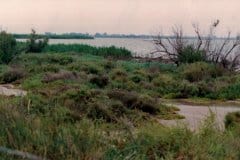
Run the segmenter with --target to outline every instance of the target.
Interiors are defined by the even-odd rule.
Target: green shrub
[[[46,38],[46,37],[42,39],[37,35],[35,30],[33,29],[32,28],[32,33],[30,35],[29,39],[27,41],[27,48],[26,52],[29,53],[38,53],[42,52],[47,45],[48,43],[48,38]]]
[[[9,70],[2,75],[2,81],[5,83],[10,83],[21,79],[25,77],[26,74],[24,70],[23,69],[13,68]]]
[[[240,98],[240,83],[235,83],[237,84],[232,84],[226,87],[225,87],[218,92],[218,96],[221,98],[232,100],[239,98]]]
[[[127,108],[132,109],[137,109],[147,113],[153,114],[157,114],[159,111],[159,109],[154,100],[148,96],[139,96],[138,94],[131,92],[120,90],[113,90],[108,93],[109,98],[115,99],[121,101]]]
[[[42,81],[43,82],[47,83],[52,82],[58,80],[74,80],[78,78],[78,75],[74,72],[65,71],[61,71],[57,73],[46,73],[43,78]]]
[[[157,77],[152,80],[153,85],[154,85],[156,90],[162,95],[171,93],[175,93],[177,91],[178,87],[178,86],[180,82],[176,81],[173,77],[172,75],[166,74],[159,74]]]
[[[199,81],[210,78],[215,78],[224,74],[224,70],[217,69],[218,67],[214,65],[206,63],[207,62],[197,62],[195,63],[183,65],[180,69],[180,71],[184,78],[190,81],[190,82],[194,82]]]
[[[149,113],[154,115],[159,113],[160,110],[159,109],[158,102],[149,96],[145,95],[142,95],[138,97],[138,101],[133,105],[133,107],[138,109],[144,112]]]
[[[94,103],[89,105],[89,108],[87,116],[90,118],[97,120],[102,119],[102,120],[106,120],[108,122],[115,122],[117,121],[117,117],[114,116],[114,113],[111,112],[106,105],[99,103]]]
[[[73,57],[64,55],[51,55],[53,56],[49,56],[49,59],[50,63],[56,63],[62,65],[67,65],[73,63],[74,61]]]
[[[50,64],[43,66],[41,66],[41,70],[45,72],[55,72],[56,73],[60,71],[59,66]]]
[[[140,75],[133,75],[131,78],[132,81],[136,83],[140,83],[143,79]]]
[[[193,46],[189,45],[189,46],[184,47],[182,51],[180,51],[182,52],[178,54],[178,58],[179,64],[192,63],[197,62],[206,61],[206,57],[204,52],[200,50],[199,51],[195,50]]]
[[[90,74],[98,74],[102,71],[101,68],[100,68],[95,65],[88,65],[90,66],[86,67],[85,71]]]
[[[176,91],[177,89],[177,91],[172,98],[189,98],[197,96],[199,96],[199,89],[197,85],[189,83],[190,82],[182,81],[184,82],[179,82],[179,86],[178,84]]]
[[[16,47],[17,45],[16,40],[12,35],[7,33],[8,32],[2,31],[0,33],[0,62],[3,63],[9,63],[14,57],[17,53],[17,49]]]
[[[115,67],[115,63],[114,65],[113,61],[107,60],[109,61],[105,62],[103,66],[104,66],[104,69],[109,70],[114,68]]]
[[[48,45],[45,49],[44,51],[47,52],[55,52],[59,53],[72,52],[89,54],[94,55],[106,57],[119,58],[130,58],[132,57],[131,52],[124,48],[118,48],[113,46],[109,47],[95,47],[87,45],[81,44],[56,44],[52,45]]]
[[[101,76],[103,75],[99,76],[96,75],[94,76],[90,79],[90,83],[95,84],[99,87],[102,88],[106,86],[106,84],[107,86],[109,82],[109,78],[106,76]]]
[[[112,110],[110,111],[116,115],[116,117],[120,118],[118,117],[122,117],[128,113],[129,113],[128,109],[119,101],[115,101],[111,102],[109,109],[110,110]]]
[[[225,118],[225,127],[227,128],[236,127],[240,127],[240,112],[230,112],[232,113],[228,113]]]
[[[111,75],[111,79],[118,82],[125,82],[123,83],[127,82],[128,78],[128,76],[127,72],[122,69],[113,69],[110,74]]]

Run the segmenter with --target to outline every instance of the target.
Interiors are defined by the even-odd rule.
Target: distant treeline
[[[142,34],[140,35],[130,34],[115,34],[101,33],[97,33],[93,36],[96,38],[144,38],[146,39],[154,37],[150,35],[146,35]]]
[[[60,34],[50,33],[47,33],[43,34],[39,34],[38,37],[41,38],[48,37],[46,38],[53,39],[94,39],[94,37],[88,34],[76,33],[68,33]],[[30,35],[31,34],[13,34],[13,36],[17,39],[28,39]]]
[[[138,34],[140,35],[132,34],[115,34],[101,33],[97,33],[93,36],[96,38],[134,38],[151,39],[155,39],[159,37],[159,35],[152,35]],[[161,38],[166,39],[172,39],[176,38],[175,36],[171,35],[161,35],[160,34]],[[189,36],[185,35],[187,36],[183,36],[183,39],[196,39],[199,37],[193,36]],[[218,40],[229,38],[227,37],[220,37],[214,36],[211,38],[216,39],[220,39]],[[204,38],[204,36],[201,38],[206,39],[209,37],[205,36]],[[234,39],[237,37],[230,37],[230,39]]]
[[[103,38],[133,38],[150,39],[155,39],[159,37],[156,35],[148,35],[142,34],[138,35],[134,34],[115,34],[101,33],[97,33],[93,35],[91,35],[88,33],[67,33],[59,34],[48,32],[44,33],[46,34],[39,34],[38,37],[41,38],[48,37],[46,38],[53,39],[86,39]],[[29,38],[30,34],[13,34],[14,38],[19,39],[27,39]],[[176,38],[174,36],[162,35],[160,36],[164,39],[170,38],[168,39],[172,39]],[[197,39],[197,37],[191,36],[185,36],[182,38],[187,39]],[[212,37],[215,39],[224,39],[227,37]],[[234,37],[232,37],[229,39],[234,39]],[[203,37],[203,39],[204,39],[208,37]]]

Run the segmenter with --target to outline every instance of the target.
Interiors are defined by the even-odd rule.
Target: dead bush
[[[74,80],[78,78],[78,76],[76,72],[62,71],[58,72],[60,73],[46,73],[44,77],[43,78],[42,82],[47,83],[52,82],[58,80]]]

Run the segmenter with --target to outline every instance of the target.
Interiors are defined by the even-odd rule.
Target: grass
[[[238,74],[234,75],[229,73],[215,74],[213,66],[207,64],[202,68],[207,70],[195,81],[188,81],[189,75],[198,73],[198,69],[193,69],[185,77],[185,72],[179,72],[190,67],[195,67],[199,65],[186,65],[178,67],[173,65],[154,62],[139,62],[132,60],[119,60],[106,58],[97,54],[84,54],[85,50],[78,53],[68,53],[71,45],[58,51],[62,53],[20,54],[8,65],[0,65],[0,72],[1,81],[11,76],[11,83],[28,91],[28,95],[24,97],[8,97],[0,96],[0,146],[32,153],[50,159],[64,159],[68,160],[79,159],[105,159],[109,160],[116,159],[238,159],[240,146],[239,128],[232,127],[222,131],[212,125],[214,119],[209,118],[198,132],[193,132],[184,127],[167,128],[155,121],[159,118],[170,119],[185,118],[175,113],[179,110],[173,106],[167,106],[159,98],[214,98],[219,100],[224,99],[222,95],[234,91],[234,98],[240,97],[236,89],[240,79]],[[12,157],[5,154],[0,154],[5,159],[17,159],[17,157]],[[14,72],[18,75],[20,71],[25,75],[15,77]]]
[[[87,45],[81,44],[73,44],[69,45],[61,44],[53,44],[47,46],[44,51],[46,52],[61,53],[72,52],[81,53],[85,53],[93,55],[108,57],[119,58],[131,58],[132,55],[131,52],[124,48],[117,48],[113,46],[109,47],[95,47]]]

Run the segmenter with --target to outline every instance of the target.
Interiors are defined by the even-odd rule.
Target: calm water
[[[124,47],[132,52],[134,56],[149,57],[151,57],[151,54],[149,54],[155,50],[155,45],[149,40],[140,39],[122,38],[96,38],[92,40],[73,39],[68,40],[64,39],[50,39],[49,43],[52,44],[57,44],[61,43],[66,44],[86,44],[99,47],[105,46],[110,47],[108,46]],[[24,40],[18,40],[21,41],[26,41]]]
[[[215,114],[215,117],[216,125],[222,129],[224,128],[224,121],[225,117],[228,113],[233,112],[240,111],[240,107],[238,106],[220,106],[222,105],[214,106],[195,106],[179,104],[174,104],[180,109],[179,114],[185,116],[185,119],[181,120],[160,120],[161,123],[165,125],[170,126],[185,124],[191,129],[194,130],[198,130],[201,126],[204,120],[206,120],[206,118],[210,116],[211,112]]]

